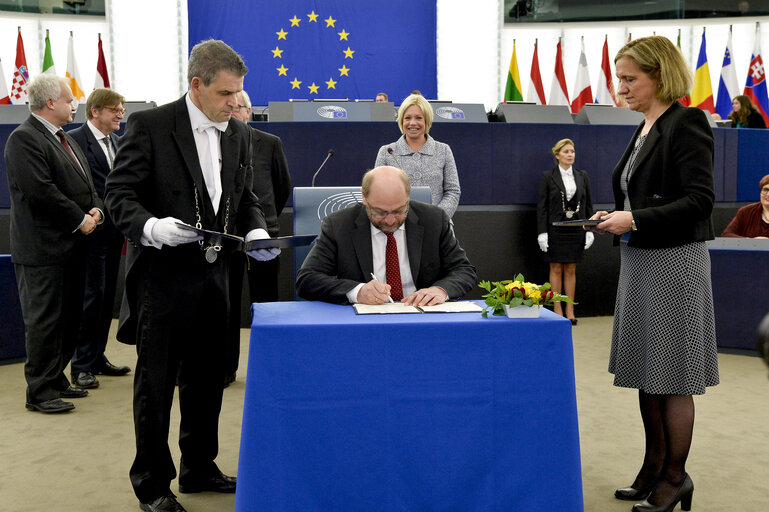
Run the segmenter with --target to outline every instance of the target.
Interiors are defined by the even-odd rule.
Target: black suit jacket
[[[136,294],[137,280],[153,261],[160,258],[166,261],[189,261],[202,258],[202,252],[196,242],[175,247],[164,246],[160,249],[144,246],[140,242],[145,224],[152,217],[162,218],[171,216],[192,225],[196,225],[195,189],[197,194],[202,226],[207,229],[223,231],[229,201],[228,232],[243,236],[252,229],[266,228],[263,212],[251,189],[252,177],[248,128],[240,121],[231,118],[226,131],[220,137],[222,161],[222,195],[217,215],[215,214],[203,178],[185,98],[157,108],[134,113],[129,119],[115,162],[114,170],[107,176],[105,201],[115,224],[121,232],[131,240],[127,249],[125,294],[119,333],[120,342],[134,343],[136,313],[139,307]]]
[[[329,215],[323,219],[320,234],[297,275],[297,293],[301,298],[343,304],[349,303],[345,294],[359,284],[370,281],[373,264],[370,224],[364,205],[358,204]],[[452,299],[460,298],[476,285],[476,273],[453,234],[447,214],[440,207],[410,200],[408,215],[405,222],[405,233],[411,271],[417,289],[435,286],[443,288]]]
[[[562,198],[561,193],[563,193],[564,202],[566,192],[559,168],[558,165],[550,170],[544,171],[540,181],[537,210],[537,233],[547,233],[553,221],[567,220],[563,210]],[[588,218],[594,214],[589,180],[586,172],[572,166],[576,187],[576,191],[573,200],[579,203],[581,210],[572,218],[577,219]]]
[[[628,183],[628,194],[634,220],[638,230],[631,233],[629,245],[636,247],[651,248],[673,247],[696,241],[703,241],[715,238],[710,215],[714,204],[713,173],[713,135],[705,113],[697,108],[688,108],[675,101],[655,122],[636,158],[635,166]],[[644,125],[642,121],[614,170],[612,178],[616,210],[623,210],[623,196],[620,186],[621,174]]]
[[[97,194],[103,198],[105,194],[105,185],[107,176],[110,172],[109,162],[104,152],[104,145],[97,140],[87,123],[83,123],[80,127],[66,132],[73,138],[84,153],[88,161],[92,176],[93,181]],[[118,136],[113,133],[108,136],[112,141],[115,152],[118,146]]]
[[[274,237],[279,234],[278,218],[284,207],[289,196],[291,188],[291,183],[288,166],[281,139],[274,135],[252,128],[250,130],[252,148],[253,182],[252,190],[256,194],[263,209],[270,236]]]
[[[28,265],[49,265],[66,263],[72,257],[77,245],[85,241],[85,236],[77,229],[91,208],[105,209],[95,190],[86,157],[72,138],[65,135],[82,168],[78,167],[57,137],[50,133],[41,122],[31,116],[11,133],[5,147],[5,158],[11,202],[10,234],[13,263]]]

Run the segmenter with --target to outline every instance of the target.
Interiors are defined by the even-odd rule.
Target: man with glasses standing
[[[476,273],[456,239],[446,213],[439,207],[409,200],[410,182],[402,170],[392,167],[379,167],[365,173],[362,183],[363,202],[331,214],[323,220],[320,234],[297,275],[297,293],[301,298],[343,304],[352,303],[381,304],[391,299],[409,305],[433,305],[460,298],[476,285]]]
[[[100,385],[95,375],[121,376],[130,372],[129,366],[115,366],[104,355],[112,319],[118,272],[124,238],[107,215],[103,224],[99,226],[89,238],[86,270],[85,291],[77,347],[71,363],[71,378],[74,385],[81,388],[95,388]],[[84,152],[87,158],[97,193],[103,200],[105,192],[105,181],[112,168],[118,145],[118,138],[115,133],[119,129],[126,112],[123,106],[125,98],[114,90],[100,87],[91,93],[86,102],[86,123],[68,132]]]
[[[26,360],[24,370],[27,383],[26,409],[47,413],[57,413],[74,409],[74,404],[61,398],[79,398],[88,395],[88,390],[72,388],[64,372],[75,350],[83,300],[87,246],[86,239],[103,220],[103,207],[94,187],[87,159],[74,140],[62,131],[61,127],[71,122],[76,105],[67,80],[61,77],[43,74],[31,81],[28,92],[31,116],[10,134],[5,149],[5,159],[11,202],[10,237],[12,258],[17,281],[25,329]]]

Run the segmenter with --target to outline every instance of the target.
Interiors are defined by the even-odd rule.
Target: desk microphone
[[[403,167],[401,162],[399,158],[394,155],[394,152],[392,147],[388,147],[387,150],[388,154],[394,158],[398,166],[403,171]]]
[[[315,180],[317,176],[330,157],[334,155],[334,151],[333,149],[329,149],[326,157],[322,163],[314,174],[312,178],[312,182],[311,186],[314,187],[315,185]]]

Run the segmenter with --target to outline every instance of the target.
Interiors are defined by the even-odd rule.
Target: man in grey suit
[[[119,266],[124,239],[123,235],[115,227],[107,214],[104,223],[97,228],[87,242],[88,248],[84,300],[77,347],[71,363],[71,378],[74,385],[81,388],[95,388],[100,386],[95,374],[119,376],[129,373],[131,368],[124,366],[115,366],[106,358],[105,351],[112,320]],[[87,157],[98,196],[104,198],[106,179],[112,168],[117,148],[118,138],[115,132],[120,129],[120,123],[125,114],[124,97],[114,90],[99,87],[90,94],[86,102],[86,122],[67,133],[76,141]]]
[[[433,305],[461,297],[476,285],[476,273],[456,239],[446,214],[441,208],[415,201],[409,201],[410,185],[408,178],[402,170],[392,167],[379,167],[365,173],[362,183],[363,202],[327,216],[323,221],[320,234],[297,275],[297,293],[301,298],[343,304],[351,303],[382,304],[391,298],[409,305]]]
[[[71,122],[74,109],[72,93],[65,79],[52,75],[40,75],[31,82],[29,90],[31,116],[11,133],[6,145],[5,158],[11,201],[11,219],[10,226],[11,248],[25,327],[25,343],[26,349],[25,376],[27,381],[26,408],[50,414],[74,409],[74,404],[61,399],[85,397],[89,392],[71,387],[64,371],[75,350],[84,292],[86,239],[103,219],[102,204],[94,188],[87,160],[75,141],[62,131],[61,127]]]

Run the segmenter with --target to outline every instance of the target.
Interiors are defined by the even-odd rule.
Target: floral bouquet
[[[539,307],[552,304],[559,301],[575,304],[568,296],[554,293],[549,282],[542,285],[526,282],[522,274],[518,274],[513,281],[509,280],[498,282],[481,281],[478,286],[489,292],[483,296],[487,306],[481,314],[486,319],[490,308],[493,315],[506,315],[506,309],[518,306],[531,307],[535,306]]]

